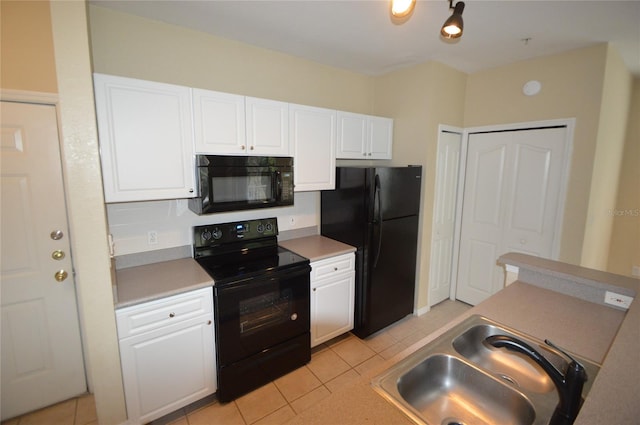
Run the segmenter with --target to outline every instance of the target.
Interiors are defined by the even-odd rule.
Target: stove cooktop
[[[214,286],[224,285],[232,283],[301,265],[308,266],[309,260],[282,247],[277,245],[277,218],[262,219],[200,226],[193,227],[194,241],[194,258],[208,273],[214,280]]]
[[[223,255],[197,258],[196,260],[207,272],[214,280],[214,286],[216,286],[234,283],[260,275],[263,276],[272,272],[282,270],[301,265],[309,265],[309,260],[284,248],[279,246],[271,248],[266,248],[251,250],[244,253],[231,253]]]

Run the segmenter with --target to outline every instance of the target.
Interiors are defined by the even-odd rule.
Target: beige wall
[[[429,62],[424,64],[401,70],[376,78],[375,87],[375,114],[394,117],[394,130],[393,165],[419,164],[423,166],[423,180],[419,244],[417,309],[423,309],[428,306],[429,268],[435,186],[436,155],[439,123],[462,128],[463,120],[463,108],[467,75],[437,62]]]
[[[87,22],[86,3],[77,1],[51,1],[51,14],[59,93],[59,109],[62,140],[63,165],[66,178],[66,190],[79,310],[84,330],[83,346],[87,357],[87,371],[95,398],[99,423],[103,425],[123,423],[126,419],[126,414],[113,301],[111,270],[100,166]]]
[[[623,155],[633,80],[618,53],[613,49],[608,50],[603,90],[603,98],[601,103],[589,203],[581,261],[581,265],[601,270],[606,270],[608,261],[610,244],[614,221],[614,215],[609,212],[615,208],[618,189],[618,183]]]
[[[560,54],[524,61],[469,75],[465,103],[464,126],[469,127],[565,118],[575,118],[576,122],[566,203],[559,260],[580,265],[591,184],[594,158],[599,124],[608,46],[604,44]],[[534,79],[542,82],[542,90],[537,96],[527,97],[522,94],[522,84]]]
[[[640,267],[640,77],[634,80],[631,104],[627,126],[625,147],[622,161],[616,202],[608,213],[613,217],[613,227],[608,262],[608,271],[623,275],[630,275],[634,265]]]
[[[112,297],[109,258],[99,162],[90,68],[85,2],[79,2],[17,1],[1,0],[2,42],[1,52],[2,74],[0,88],[20,91],[57,93],[62,155],[75,277],[79,311],[83,330],[83,345],[86,369],[98,407],[98,417],[101,424],[120,424],[126,419]]]
[[[49,93],[57,93],[57,87],[49,5],[49,1],[33,1],[21,0],[15,1],[1,0],[0,5],[0,51],[2,56],[0,63],[0,85],[3,89],[22,90]]]
[[[239,94],[370,114],[373,106],[372,78],[364,75],[329,67],[287,55],[212,36],[208,34],[126,14],[100,7],[90,6],[90,24],[92,51],[95,72],[145,79]]]

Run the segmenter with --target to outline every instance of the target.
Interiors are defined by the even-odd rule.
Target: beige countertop
[[[115,307],[120,308],[173,295],[184,292],[214,285],[213,279],[197,263],[193,258],[178,259],[122,269],[115,272],[115,278],[116,284],[114,290]],[[280,245],[312,261],[318,260],[355,251],[354,247],[319,235],[315,235],[279,242]]]
[[[371,379],[473,314],[479,314],[539,339],[547,338],[571,352],[598,363],[602,363],[602,367],[576,421],[575,425],[618,424],[637,423],[640,413],[640,302],[633,302],[628,311],[619,310],[522,281],[517,281],[451,322],[400,353],[293,419],[290,424],[412,424],[410,420],[373,390],[370,384]],[[213,280],[191,257],[120,270],[116,271],[117,285],[116,308],[123,307],[213,285]],[[312,236],[283,242],[282,245],[314,261],[352,251],[356,248],[319,236]],[[571,274],[569,270],[563,269],[562,273]],[[604,276],[596,275],[598,281]],[[545,265],[536,263],[536,267]]]
[[[469,310],[453,321],[369,372],[351,385],[340,390],[320,402],[315,406],[292,419],[288,424],[409,424],[414,423],[374,391],[370,384],[371,379],[470,316],[476,313],[540,339],[548,338],[575,354],[600,363],[605,361],[580,414],[576,423],[582,425],[634,423],[640,415],[637,401],[640,388],[640,378],[638,374],[638,323],[635,311],[629,313],[603,306],[521,282],[515,282],[489,299]],[[636,335],[620,335],[627,326]],[[616,357],[608,361],[618,350],[624,359]],[[634,309],[640,312],[640,306],[636,305]]]
[[[173,295],[213,285],[213,280],[191,257],[174,260],[117,270],[116,275],[115,307],[120,308]]]
[[[355,247],[343,243],[320,235],[311,236],[288,240],[279,242],[279,245],[309,259],[311,262],[320,260],[331,257],[356,251]]]

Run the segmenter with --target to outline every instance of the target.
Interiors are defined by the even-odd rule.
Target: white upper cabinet
[[[392,159],[393,124],[393,120],[391,118],[372,116],[367,116],[368,130],[368,146],[367,159]]]
[[[388,118],[338,111],[338,119],[337,150],[336,157],[340,159],[392,159],[393,124],[393,120]]]
[[[290,156],[288,129],[288,103],[200,89],[193,89],[193,97],[195,152],[200,154]]]
[[[290,155],[289,142],[289,129],[288,125],[289,113],[289,103],[249,97],[245,97],[246,119],[246,135],[247,139],[248,153],[252,155],[262,155],[285,156]]]
[[[294,159],[294,169],[295,191],[306,191],[331,190],[335,188],[335,158],[336,132],[336,118],[337,114],[335,110],[293,104],[289,105],[290,116],[290,137]]]
[[[193,196],[194,188],[191,97],[191,89],[187,87],[107,75],[94,74],[95,95],[105,198],[106,202],[119,202],[187,198]]]
[[[245,112],[245,100],[244,96],[199,89],[193,89],[193,101],[195,149],[196,153],[225,154],[242,154],[246,152]]]

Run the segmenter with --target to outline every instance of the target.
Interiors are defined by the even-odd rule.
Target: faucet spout
[[[559,396],[559,402],[550,421],[550,425],[568,425],[573,424],[581,405],[582,400],[581,396],[584,383],[588,378],[584,367],[572,357],[557,347],[547,340],[544,342],[546,343],[569,358],[570,362],[564,375],[550,362],[530,345],[519,339],[511,336],[503,335],[493,335],[486,338],[486,342],[497,348],[505,348],[509,350],[516,351],[526,355],[536,362],[549,376],[554,383]]]

